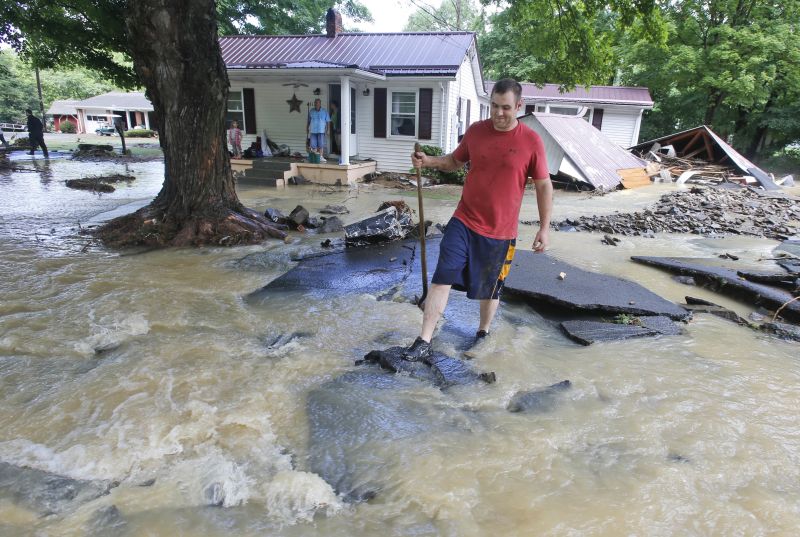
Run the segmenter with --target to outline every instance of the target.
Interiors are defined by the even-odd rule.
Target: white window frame
[[[226,101],[226,121],[229,113],[241,113],[242,119],[239,123],[239,127],[242,133],[246,132],[246,127],[245,123],[246,119],[244,103],[243,94],[243,89],[233,90],[232,88],[229,92],[228,101]],[[240,97],[241,106],[241,110],[233,110],[228,108],[230,99],[230,95],[234,93],[238,93]]]
[[[387,131],[387,138],[403,139],[404,140],[417,139],[419,131],[419,88],[413,88],[389,88],[387,92],[387,115],[386,119]],[[415,129],[413,135],[408,135],[392,134],[392,97],[393,93],[414,93],[415,97],[415,108],[414,117]]]

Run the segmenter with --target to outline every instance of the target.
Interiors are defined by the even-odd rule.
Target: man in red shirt
[[[480,321],[476,342],[487,335],[499,303],[499,294],[513,258],[520,210],[526,184],[531,178],[535,186],[540,225],[533,244],[533,251],[543,252],[549,244],[549,228],[552,209],[552,188],[542,139],[534,132],[516,119],[522,104],[520,84],[513,79],[502,79],[494,85],[491,97],[491,117],[470,126],[454,152],[440,157],[428,156],[421,152],[413,154],[411,159],[413,167],[434,168],[446,171],[458,170],[468,161],[470,166],[458,206],[446,229],[441,241],[439,259],[425,303],[421,335],[404,352],[404,357],[411,361],[428,361],[432,353],[430,342],[437,324],[446,306],[451,288],[466,291],[468,298],[480,300]]]

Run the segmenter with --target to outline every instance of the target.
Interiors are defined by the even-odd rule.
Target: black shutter
[[[592,125],[599,130],[601,129],[603,117],[603,109],[595,108],[593,114]]]
[[[256,120],[255,107],[254,88],[243,88],[243,100],[246,134],[257,134]]]
[[[467,128],[469,127],[471,120],[471,100],[467,99],[466,118],[466,123],[465,123]]]
[[[374,111],[373,115],[374,129],[374,138],[387,138],[386,119],[387,93],[387,88],[374,88]]]
[[[418,135],[419,139],[431,140],[432,136],[432,116],[433,90],[430,88],[421,88],[419,94],[419,126]]]

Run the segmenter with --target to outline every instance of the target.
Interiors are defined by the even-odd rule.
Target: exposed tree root
[[[94,235],[108,247],[121,248],[140,246],[152,247],[199,246],[209,245],[228,246],[260,243],[269,237],[284,240],[287,236],[283,229],[256,212],[241,206],[237,209],[223,208],[200,215],[194,215],[180,221],[171,218],[162,211],[151,206],[147,206],[131,214],[112,220],[95,231]]]

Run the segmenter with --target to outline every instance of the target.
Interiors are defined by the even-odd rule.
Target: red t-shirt
[[[461,162],[470,162],[469,172],[466,177],[461,199],[453,216],[459,219],[470,229],[483,236],[496,239],[516,239],[519,217],[525,186],[529,177],[535,180],[548,179],[549,175],[543,143],[539,135],[520,122],[512,131],[498,131],[494,127],[490,118],[470,126],[453,154],[454,158]]]

